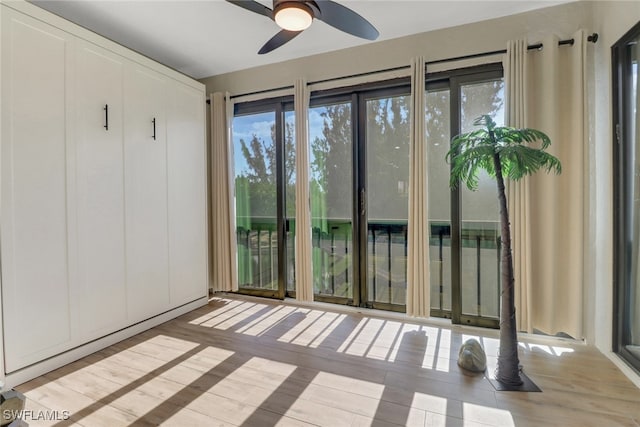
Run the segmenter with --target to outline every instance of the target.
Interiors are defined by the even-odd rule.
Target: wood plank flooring
[[[520,345],[520,359],[526,373],[543,391],[539,393],[497,392],[484,375],[465,375],[456,364],[458,347],[470,336],[481,340],[488,354],[489,376],[495,367],[498,343],[497,331],[424,324],[407,320],[312,308],[275,301],[218,296],[199,309],[17,387],[28,398],[26,422],[31,426],[152,426],[380,426],[619,426],[640,427],[640,391],[607,358],[591,347],[570,340],[528,339]],[[70,413],[68,420],[44,420],[47,414],[62,414],[62,410]]]

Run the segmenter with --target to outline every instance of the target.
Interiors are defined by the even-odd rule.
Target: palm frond
[[[525,176],[530,175],[541,169],[558,174],[561,173],[561,163],[556,157],[544,151],[551,143],[550,138],[543,132],[535,129],[527,128],[498,127],[490,115],[482,115],[475,120],[473,124],[484,128],[455,136],[452,140],[450,148],[446,158],[451,165],[450,187],[455,188],[461,180],[472,190],[478,189],[478,170],[485,170],[491,177],[496,175],[494,159],[497,154],[502,170],[502,175],[512,180],[518,180]]]
[[[477,145],[470,147],[462,147],[463,149],[455,154],[451,150],[447,155],[452,164],[450,180],[450,186],[454,188],[457,187],[458,180],[464,182],[469,189],[473,190],[477,189],[478,181],[478,170],[481,169],[486,171],[491,174],[494,174],[493,167],[493,159],[495,152],[495,147],[488,145]]]
[[[503,170],[503,174],[512,180],[518,180],[527,175],[531,175],[541,169],[546,170],[547,173],[554,172],[557,174],[561,173],[561,163],[556,157],[540,149],[531,148],[524,145],[502,146],[498,150]]]

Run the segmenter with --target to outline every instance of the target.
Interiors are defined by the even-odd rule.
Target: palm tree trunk
[[[509,218],[505,191],[505,187],[499,154],[495,153],[494,158],[494,165],[496,177],[500,210],[502,252],[501,259],[501,288],[500,329],[500,342],[496,373],[496,380],[506,385],[520,386],[523,382],[520,376],[519,367],[517,332],[515,313],[514,278]]]

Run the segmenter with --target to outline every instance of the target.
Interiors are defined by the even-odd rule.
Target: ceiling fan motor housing
[[[319,9],[314,1],[298,0],[273,0],[273,8],[274,16],[282,9],[290,7],[301,9],[305,11],[310,14],[313,19],[319,14]]]
[[[247,10],[275,21],[281,30],[264,44],[257,54],[266,54],[290,41],[311,25],[314,19],[318,19],[335,28],[348,34],[369,40],[374,40],[378,38],[379,32],[371,23],[354,11],[332,0],[273,0],[273,10],[255,0],[225,0],[228,2]]]

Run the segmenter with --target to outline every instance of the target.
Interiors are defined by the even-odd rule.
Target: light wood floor
[[[62,422],[28,421],[29,426],[46,425],[118,426],[122,425],[223,426],[319,425],[324,426],[535,426],[640,426],[640,390],[624,377],[610,361],[593,348],[567,340],[541,340],[521,343],[520,359],[526,373],[544,391],[540,393],[496,392],[486,377],[464,375],[455,363],[460,342],[472,336],[480,339],[489,354],[489,372],[493,371],[497,346],[495,331],[414,323],[410,321],[334,312],[266,300],[213,298],[209,305],[17,387],[28,399],[28,411],[70,411],[71,419]]]

